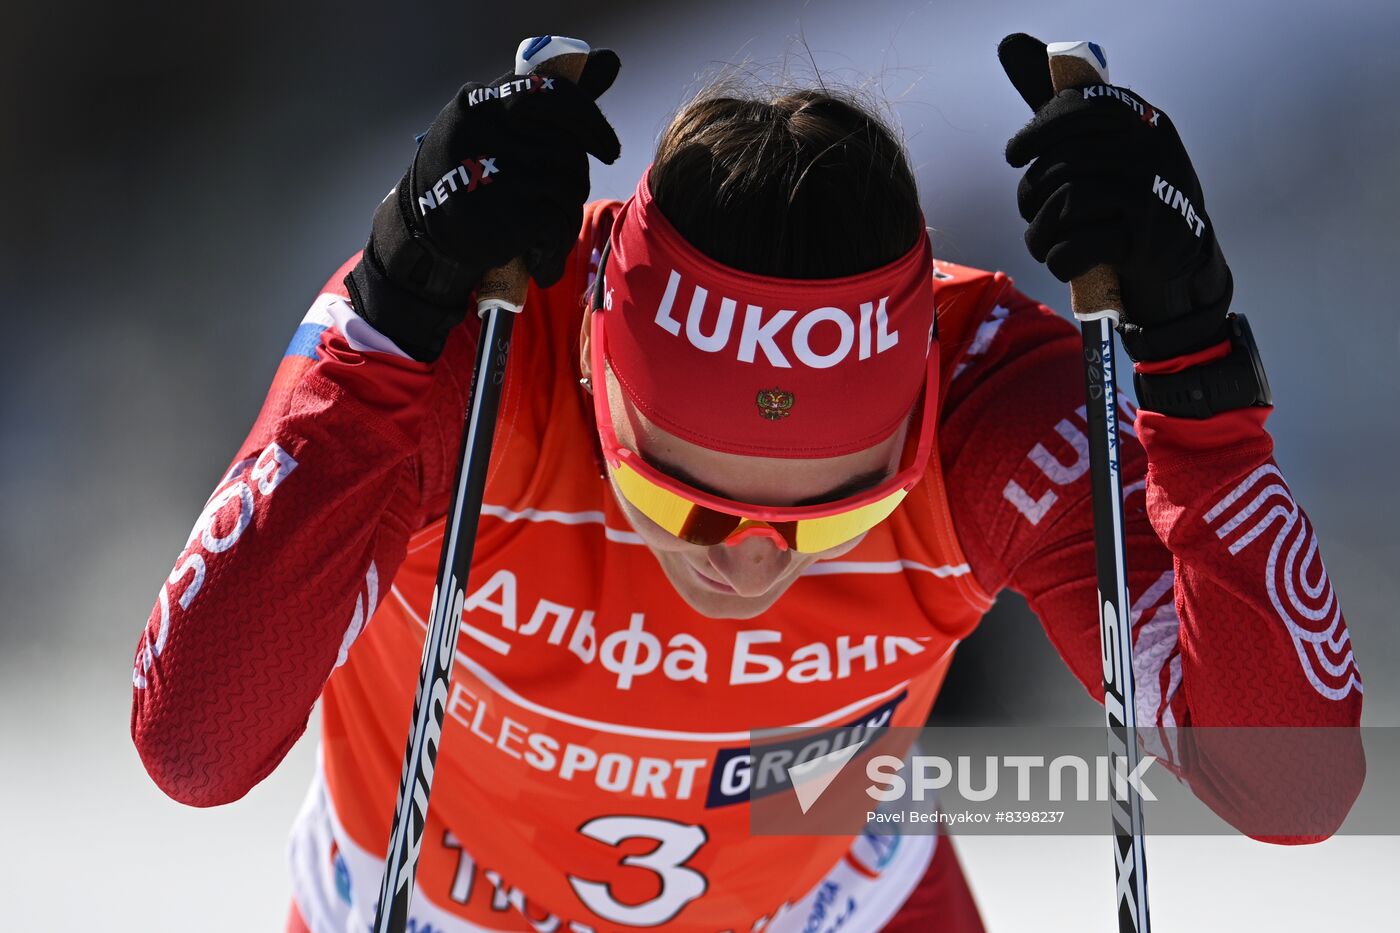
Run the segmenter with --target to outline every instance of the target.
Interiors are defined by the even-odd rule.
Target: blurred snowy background
[[[0,929],[280,931],[288,899],[282,844],[310,771],[315,742],[305,739],[271,778],[234,806],[202,812],[171,803],[148,781],[128,737],[131,655],[157,588],[211,487],[250,425],[283,347],[323,278],[363,243],[372,209],[412,155],[414,139],[460,82],[498,75],[521,37],[550,30],[619,49],[624,73],[603,104],[624,141],[624,158],[594,175],[594,197],[628,195],[669,115],[719,62],[792,63],[795,76],[811,75],[807,48],[829,81],[865,83],[891,103],[915,160],[924,205],[944,259],[1007,270],[1027,292],[1062,307],[1066,291],[1025,254],[1003,142],[1029,116],[997,66],[994,47],[1004,33],[1024,30],[1048,39],[1095,38],[1108,49],[1115,77],[1173,115],[1193,157],[1237,282],[1235,308],[1250,313],[1279,403],[1270,425],[1292,487],[1316,524],[1367,681],[1366,722],[1400,725],[1400,632],[1394,624],[1400,549],[1396,541],[1400,322],[1387,278],[1397,267],[1400,143],[1400,6],[1392,2],[1064,2],[797,2],[442,4],[256,0],[236,5],[6,1],[0,40],[0,164],[5,208],[0,217],[0,557]],[[1161,930],[1393,929],[1400,839],[1352,837],[1296,850],[1238,840],[1159,837],[1149,842],[1153,912]],[[959,851],[992,931],[1111,929],[1110,842],[1099,838],[962,838]],[[1060,663],[1023,605],[1006,597],[961,651],[935,716],[945,722],[1096,723],[1102,715]]]

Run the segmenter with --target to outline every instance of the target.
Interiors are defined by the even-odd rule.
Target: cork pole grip
[[[524,304],[529,278],[523,258],[517,257],[504,265],[487,270],[482,277],[477,288],[479,306],[491,300],[504,301],[518,308]],[[585,53],[572,53],[555,56],[541,63],[532,73],[564,78],[574,83],[578,82],[588,59]]]
[[[1116,325],[1123,306],[1121,291],[1116,271],[1108,265],[1099,265],[1071,281],[1071,306],[1076,318],[1082,321],[1109,316]],[[1053,46],[1049,56],[1049,66],[1052,84],[1055,91],[1107,83],[1107,75],[1085,59],[1072,54],[1056,55]]]

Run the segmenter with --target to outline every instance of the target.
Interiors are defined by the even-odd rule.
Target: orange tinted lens
[[[705,507],[696,505],[681,530],[676,536],[688,542],[699,545],[708,546],[720,543],[730,536],[743,521],[741,517],[719,512]]]

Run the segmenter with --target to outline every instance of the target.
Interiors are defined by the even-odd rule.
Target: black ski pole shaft
[[[444,542],[422,656],[418,684],[381,889],[375,933],[400,933],[404,932],[424,828],[460,628],[465,582],[469,575],[515,312],[493,307],[482,321],[462,453],[444,528]]]
[[[519,257],[502,267],[487,271],[478,287],[478,312],[482,319],[459,463],[444,526],[444,540],[422,657],[373,933],[405,933],[460,630],[465,585],[469,575],[515,317],[524,304],[529,274]],[[536,39],[534,47],[547,49],[532,71],[577,81],[587,60],[587,47],[576,40],[563,39],[555,43],[558,54]]]
[[[1120,933],[1147,933],[1150,929],[1141,795],[1127,776],[1136,773],[1141,757],[1136,734],[1130,608],[1126,579],[1114,334],[1123,306],[1117,273],[1109,266],[1098,266],[1071,282],[1071,307],[1081,327],[1090,447],[1092,504],[1097,574],[1099,628],[1101,635],[1106,718],[1109,732],[1109,771],[1114,777],[1110,802],[1113,824],[1117,922]],[[1063,42],[1047,46],[1054,91],[1109,82],[1106,58],[1098,45],[1088,42]]]

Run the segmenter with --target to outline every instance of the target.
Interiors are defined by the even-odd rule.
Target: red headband
[[[865,449],[887,438],[902,422],[929,385],[936,385],[931,247],[925,234],[897,261],[867,273],[836,279],[779,279],[742,272],[710,260],[684,240],[663,216],[649,192],[647,172],[621,210],[612,230],[605,278],[606,358],[630,401],[660,428],[698,445],[728,453],[787,458],[832,457]]]

